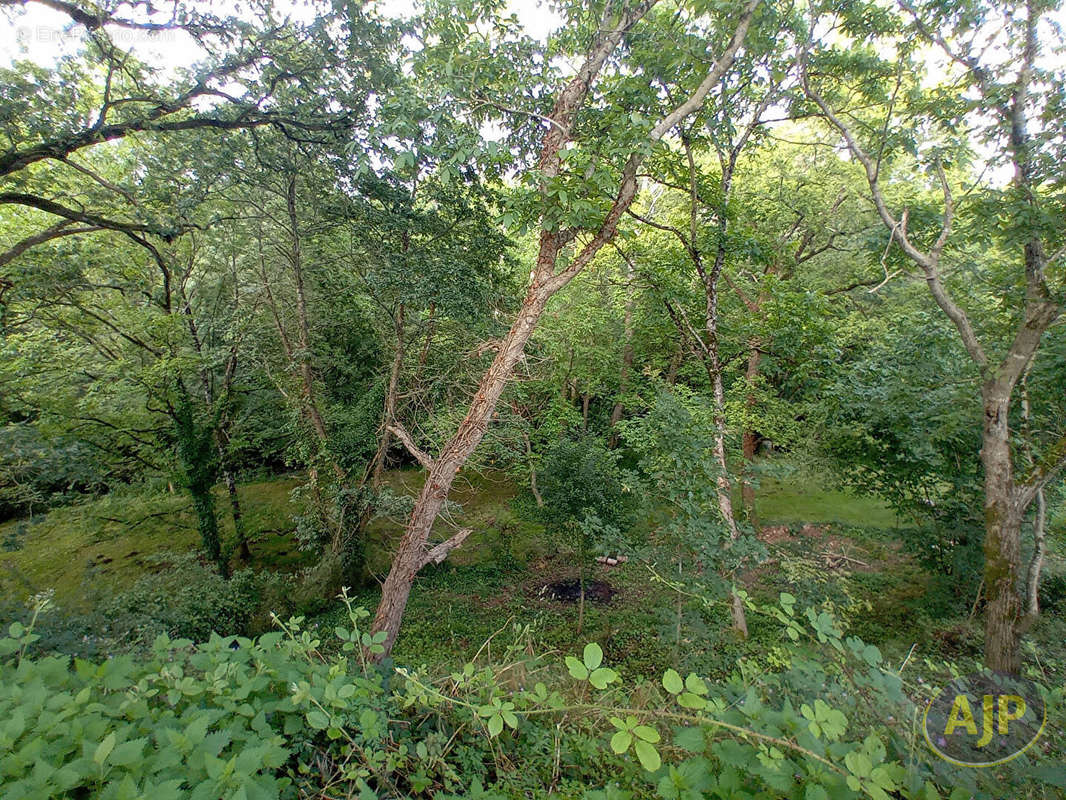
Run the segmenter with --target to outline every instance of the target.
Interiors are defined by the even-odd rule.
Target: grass
[[[57,604],[72,611],[88,610],[97,598],[124,590],[147,572],[157,568],[151,557],[167,551],[183,552],[197,548],[199,542],[195,514],[185,494],[129,490],[56,510],[46,515],[0,524],[0,540],[11,540],[22,546],[16,551],[0,551],[0,595],[12,597],[54,590]],[[253,554],[253,566],[285,570],[305,561],[308,555],[295,548],[289,493],[299,482],[296,476],[284,476],[271,480],[243,485],[238,489]],[[217,497],[224,540],[232,540],[234,530],[223,493]]]
[[[437,521],[433,530],[433,538],[438,541],[447,538],[460,528],[471,528],[473,532],[463,545],[449,556],[449,564],[464,566],[513,560],[525,562],[546,553],[542,526],[523,519],[514,512],[513,504],[518,491],[513,482],[501,473],[487,471],[458,478],[449,496],[449,508]],[[368,563],[372,572],[379,574],[387,571],[391,555],[403,531],[403,519],[377,519],[368,528]],[[397,494],[415,496],[421,489],[426,476],[421,470],[395,470],[386,474],[385,485]]]
[[[461,479],[452,494],[452,504],[435,529],[435,537],[444,538],[457,528],[470,526],[475,532],[443,565],[427,567],[416,580],[394,656],[401,664],[457,664],[469,658],[493,636],[489,649],[513,638],[512,627],[519,626],[542,651],[577,652],[586,641],[599,641],[611,662],[637,675],[672,663],[712,674],[729,671],[743,655],[760,655],[783,642],[777,625],[751,614],[751,638],[745,643],[731,634],[726,605],[683,604],[682,642],[677,647],[677,596],[636,560],[614,567],[595,566],[590,577],[608,581],[620,592],[609,604],[587,603],[584,630],[578,633],[576,605],[543,598],[539,590],[550,581],[577,576],[575,555],[567,544],[547,537],[542,526],[529,520],[516,486],[503,475],[490,472]],[[816,478],[798,471],[763,478],[757,493],[757,511],[763,524],[777,526],[779,533],[769,545],[770,560],[744,576],[742,583],[757,602],[772,603],[783,590],[798,596],[802,605],[830,601],[851,618],[853,632],[893,654],[904,653],[918,639],[918,655],[939,656],[954,648],[959,655],[975,654],[979,625],[966,622],[966,611],[939,619],[945,588],[903,551],[894,514],[879,501],[827,488]],[[199,545],[193,512],[184,495],[130,491],[56,510],[48,515],[0,524],[0,542],[21,543],[21,550],[0,553],[0,594],[13,598],[54,588],[59,605],[72,612],[84,611],[158,567],[151,557],[164,551],[192,551]],[[294,474],[239,487],[255,568],[289,572],[308,564],[311,558],[295,542],[291,493],[302,479]],[[378,519],[369,528],[368,558],[372,572],[382,579],[402,527],[402,519]],[[417,469],[388,472],[387,484],[396,494],[415,495],[424,478]],[[315,622],[327,630],[341,623],[339,605],[331,602]],[[356,602],[373,610],[379,594],[374,586],[357,591]],[[825,565],[826,552],[844,552],[863,564]],[[1034,631],[1039,646],[1057,647],[1043,641],[1058,630],[1049,619]],[[219,493],[219,517],[227,537],[233,536],[225,496]],[[1061,571],[1054,555],[1049,565]]]
[[[785,477],[763,477],[757,490],[755,506],[758,519],[764,524],[829,523],[876,528],[895,528],[898,524],[896,513],[879,499],[829,488],[816,476],[797,471]]]

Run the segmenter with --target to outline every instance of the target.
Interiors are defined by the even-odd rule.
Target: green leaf
[[[110,763],[119,766],[127,766],[139,760],[148,741],[148,738],[140,738],[125,742],[115,747],[110,756]]]
[[[661,737],[657,730],[648,726],[640,725],[633,729],[633,732],[636,737],[650,743],[656,743],[660,741]]]
[[[673,746],[694,753],[703,753],[706,747],[706,742],[703,730],[697,726],[692,726],[675,730],[672,739]]]
[[[651,744],[645,741],[639,739],[634,741],[633,748],[642,766],[649,772],[653,772],[659,769],[661,765],[661,758],[655,747]]]
[[[701,710],[707,707],[707,702],[704,698],[690,692],[683,692],[678,698],[678,703],[683,707],[696,710]]]
[[[306,720],[311,727],[317,730],[324,730],[329,727],[330,723],[329,717],[324,713],[314,709],[306,714]]]
[[[673,669],[668,669],[664,674],[662,680],[662,684],[665,690],[674,695],[681,693],[684,688],[683,682],[678,672]]]
[[[618,675],[613,669],[602,667],[593,671],[589,676],[588,680],[596,689],[605,689],[608,684],[618,679]]]
[[[594,642],[586,644],[583,654],[583,662],[589,671],[595,670],[601,665],[603,658],[603,652],[600,646]]]
[[[613,752],[617,754],[621,754],[627,751],[633,741],[633,735],[626,730],[620,730],[611,737],[610,746]]]
[[[95,750],[93,757],[93,761],[98,765],[102,765],[106,760],[114,748],[116,741],[116,736],[114,732],[111,732],[100,742]]]
[[[857,751],[853,751],[845,754],[845,763],[849,771],[861,778],[870,776],[873,766],[871,760],[863,753]]]
[[[582,662],[578,661],[574,656],[567,656],[565,660],[569,673],[572,677],[578,680],[587,680],[589,676],[589,671]]]
[[[685,680],[685,686],[688,691],[697,695],[706,695],[709,691],[704,681],[694,673],[690,673]]]
[[[496,737],[502,732],[504,725],[503,717],[499,714],[495,714],[489,718],[488,725],[488,730],[490,737]]]

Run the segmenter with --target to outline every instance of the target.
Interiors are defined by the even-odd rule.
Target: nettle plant
[[[1017,767],[993,774],[953,768],[925,753],[919,730],[919,710],[899,672],[886,667],[877,648],[843,634],[832,614],[811,608],[800,614],[787,594],[777,606],[756,610],[777,619],[788,639],[762,663],[744,660],[732,681],[712,686],[698,675],[666,670],[659,681],[627,685],[595,642],[565,659],[565,673],[552,661],[528,656],[528,634],[487,666],[471,662],[449,675],[371,663],[382,643],[362,627],[368,614],[344,597],[350,622],[334,629],[327,646],[299,617],[278,623],[281,630],[253,639],[215,637],[203,644],[160,637],[147,658],[117,657],[98,663],[54,657],[31,658],[34,622],[48,601],[39,597],[31,624],[13,623],[0,641],[0,789],[2,797],[180,798],[413,797],[530,797],[558,785],[560,795],[619,800],[632,797],[826,800],[840,798],[989,798],[1002,796],[1004,785],[1018,788],[1011,796],[1041,796],[1024,787],[1029,776],[1048,770],[1020,756]],[[1062,689],[1047,693],[1050,715],[1062,708]],[[604,783],[608,774],[627,787]]]

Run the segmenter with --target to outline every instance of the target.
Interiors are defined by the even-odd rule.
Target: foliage
[[[637,797],[754,797],[766,791],[789,797],[889,798],[993,797],[981,775],[917,755],[911,721],[917,711],[898,672],[885,667],[878,649],[842,633],[832,616],[812,608],[798,614],[792,596],[783,593],[779,605],[760,610],[775,618],[788,639],[821,643],[821,656],[774,648],[764,662],[744,661],[729,683],[713,687],[695,673],[662,672],[660,686],[629,690],[594,642],[565,663],[573,685],[551,676],[539,659],[519,659],[526,686],[514,683],[516,664],[470,664],[435,681],[420,670],[371,668],[363,655],[378,646],[360,627],[367,613],[348,604],[347,622],[331,632],[339,654],[323,657],[320,638],[294,619],[256,640],[215,637],[200,645],[160,636],[141,660],[123,656],[96,663],[27,655],[37,638],[31,626],[14,623],[1,643],[5,757],[0,774],[5,793],[53,796],[74,792],[90,797],[280,797],[304,789],[415,796],[464,789],[475,781],[507,798],[521,793],[524,779],[503,765],[524,755],[527,781],[551,762],[551,748],[542,749],[546,731],[554,729],[575,777],[594,778],[608,761],[629,773],[634,760],[649,776],[630,785]],[[1026,773],[1013,767],[998,778],[1015,781]],[[1063,702],[1060,688],[1046,695],[1054,705]],[[509,655],[522,649],[520,635]]]
[[[713,454],[714,423],[710,404],[699,394],[681,387],[668,388],[659,386],[649,402],[645,416],[627,421],[620,426],[625,443],[636,453],[641,471],[656,501],[657,537],[665,552],[689,564],[697,562],[731,574],[745,561],[759,556],[759,548],[749,536],[733,543],[721,514],[718,498],[718,480],[721,470]]]
[[[560,438],[552,445],[543,458],[539,480],[545,504],[544,511],[547,522],[558,529],[571,530],[578,528],[588,519],[594,519],[618,531],[625,531],[632,523],[639,503],[632,477],[619,466],[617,454],[608,450],[598,438],[589,436],[580,439]]]
[[[11,422],[0,427],[0,520],[23,514],[31,515],[81,496],[99,493],[106,489],[109,476],[105,473],[87,445],[72,437],[45,438],[31,424]]]

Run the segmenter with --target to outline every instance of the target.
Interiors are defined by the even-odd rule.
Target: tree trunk
[[[623,332],[624,338],[622,361],[619,379],[618,399],[613,407],[609,420],[609,427],[612,431],[609,440],[609,447],[614,448],[618,443],[618,435],[613,430],[624,414],[625,408],[621,397],[627,391],[629,378],[634,358],[634,353],[632,343],[634,333],[633,324],[635,297],[633,282],[634,278],[632,264],[627,262],[627,276],[626,301]]]
[[[217,518],[212,488],[213,482],[200,481],[194,478],[188,483],[188,490],[193,502],[195,512],[197,516],[197,523],[205,553],[218,567],[220,572],[224,578],[228,578],[229,574],[228,565],[223,558]]]
[[[712,382],[715,432],[713,449],[719,472],[716,482],[720,511],[729,533],[730,546],[739,539],[740,533],[733,508],[725,441],[725,406],[723,372],[720,351],[718,323],[719,319],[719,286],[726,255],[728,222],[725,206],[730,196],[733,171],[737,151],[733,151],[732,160],[722,160],[722,206],[716,209],[718,220],[718,241],[711,271],[704,270],[699,252],[696,248],[697,203],[695,163],[687,139],[684,144],[688,156],[691,186],[691,254],[705,287],[706,307],[707,357],[705,362]],[[748,632],[743,603],[735,589],[732,594],[732,609],[733,627],[746,639]]]
[[[744,464],[744,469],[742,475],[742,502],[749,521],[757,530],[758,524],[755,508],[755,490],[751,480],[751,474],[755,459],[758,442],[758,433],[747,423],[742,433],[742,449]],[[757,402],[756,395],[751,387],[758,376],[761,357],[758,339],[753,339],[750,343],[750,347],[745,374],[745,379],[749,387],[749,391],[744,402],[750,414]]]
[[[582,634],[583,627],[585,604],[585,582],[584,573],[583,570],[579,582],[579,612],[578,623],[576,633],[578,635]]]
[[[536,469],[534,462],[530,439],[527,433],[523,432],[522,436],[525,448],[526,457],[530,472],[530,487],[536,503],[538,507],[544,507],[544,502],[537,485]]]
[[[295,289],[298,345],[299,351],[288,355],[297,359],[305,412],[323,452],[329,458],[332,468],[338,479],[343,478],[343,470],[328,453],[329,434],[317,400],[314,371],[311,355],[311,338],[302,258],[301,241],[296,203],[296,174],[289,175],[286,196],[291,238],[288,258],[293,275]]]
[[[222,472],[228,495],[234,529],[235,540],[238,558],[245,563],[249,563],[252,557],[248,542],[247,533],[244,523],[239,497],[233,473],[227,465],[223,465]]]
[[[1016,675],[1020,668],[1020,629],[1021,603],[1017,588],[1020,566],[1021,515],[1016,509],[1008,421],[1010,389],[992,380],[983,385],[984,415],[983,443],[981,453],[985,476],[985,493],[984,510],[986,531],[984,545],[985,566],[984,579],[987,594],[986,617],[985,665],[990,669]]]
[[[674,386],[677,380],[679,369],[683,360],[684,355],[683,350],[683,344],[679,342],[678,347],[672,356],[668,365],[667,373],[665,378],[668,385]]]
[[[1041,571],[1046,549],[1046,502],[1043,487],[1036,492],[1036,500],[1037,508],[1033,524],[1034,546],[1033,552],[1028,565],[1026,580],[1026,614],[1031,619],[1039,616],[1039,606],[1038,591]]]
[[[396,339],[395,349],[387,385],[382,416],[382,432],[380,436],[377,450],[372,463],[371,486],[376,489],[380,486],[391,436],[389,428],[395,420],[398,383],[404,356],[404,319],[405,311],[404,304],[400,303],[394,322]],[[429,342],[427,337],[427,348]]]
[[[731,614],[734,628],[745,640],[749,635],[743,602],[740,596],[734,591],[731,598]]]
[[[581,394],[582,404],[582,433],[587,435],[588,429],[590,395],[586,392]]]
[[[229,574],[227,560],[223,555],[215,506],[212,490],[217,480],[219,466],[215,450],[215,431],[205,429],[198,424],[193,411],[191,398],[179,382],[176,401],[171,407],[171,416],[174,427],[177,454],[184,473],[184,486],[192,500],[197,519],[197,525],[205,555],[215,563],[224,578]]]
[[[373,622],[373,632],[386,631],[385,653],[390,652],[398,634],[403,614],[416,575],[426,562],[426,548],[433,526],[460,468],[478,446],[486,431],[497,403],[543,311],[551,292],[536,280],[529,288],[521,310],[504,339],[491,365],[482,377],[467,414],[453,436],[430,466],[425,482],[407,522],[404,535],[395,554],[391,568],[382,588],[382,597]],[[549,259],[552,270],[556,253],[549,244],[539,260]],[[543,238],[554,234],[544,233]]]

